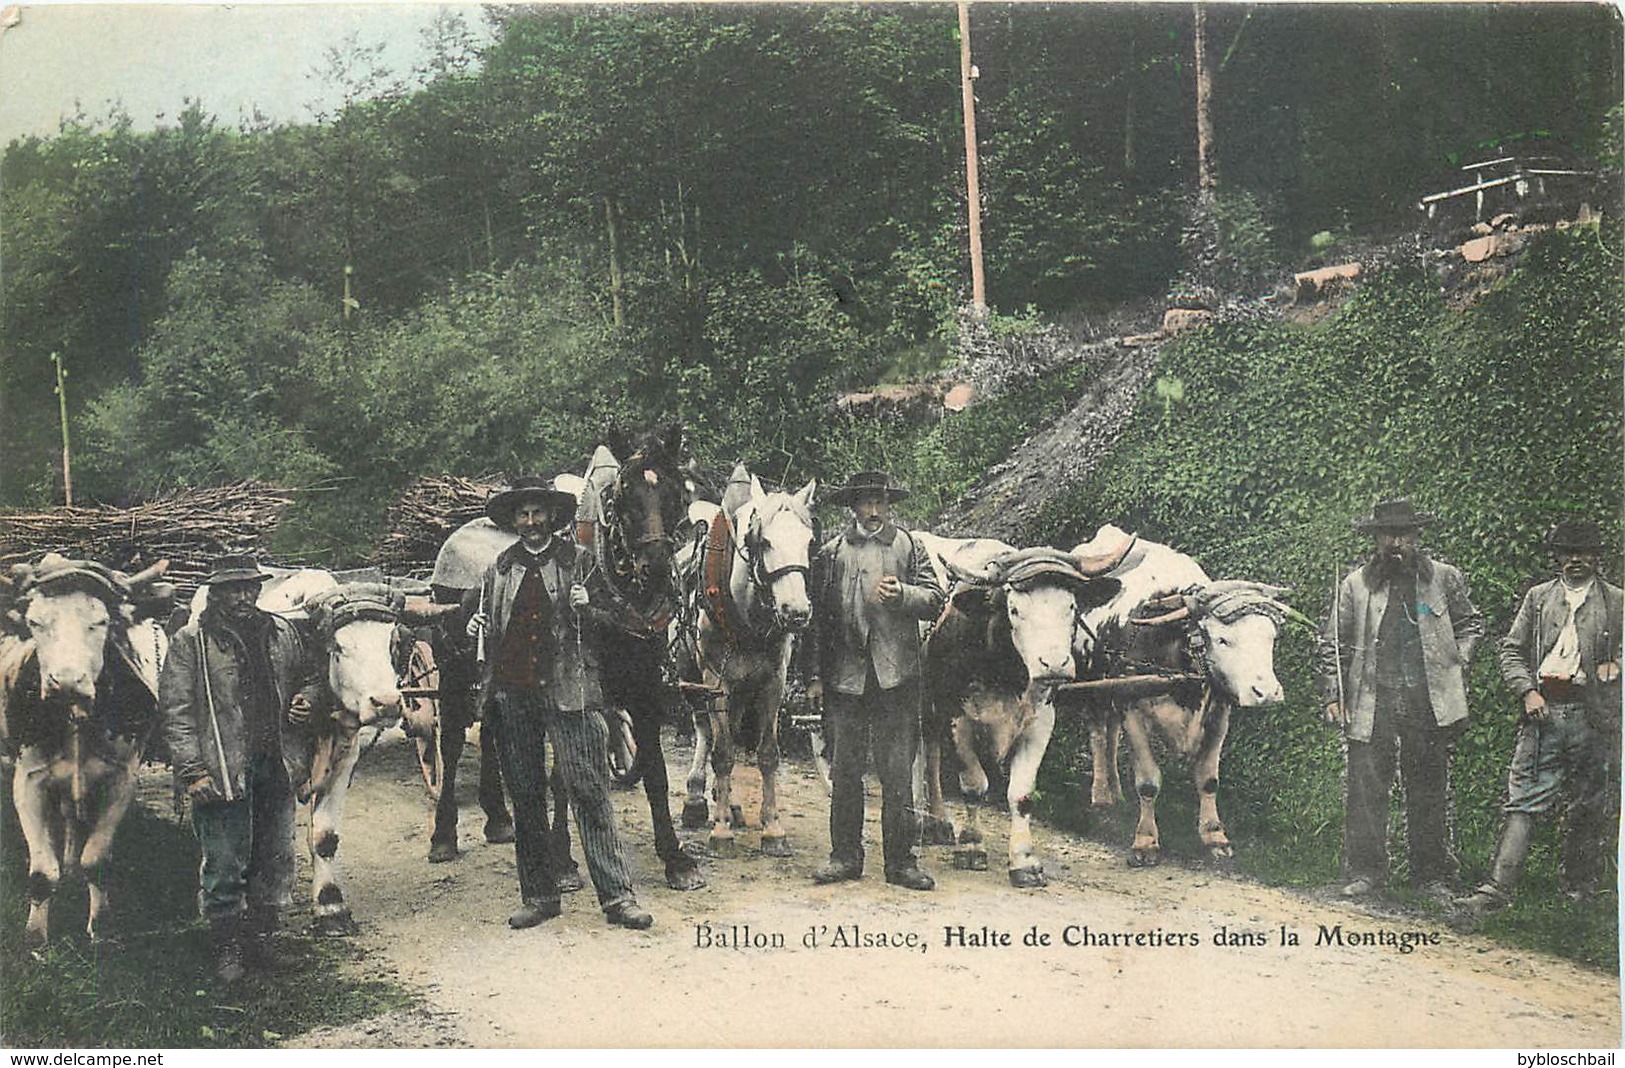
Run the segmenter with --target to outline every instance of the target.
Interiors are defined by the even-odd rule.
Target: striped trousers
[[[493,730],[501,769],[513,805],[516,853],[522,899],[529,901],[558,900],[556,880],[568,858],[556,854],[549,831],[546,742],[552,742],[579,829],[583,852],[601,907],[607,910],[635,900],[629,864],[615,828],[607,771],[607,729],[599,711],[561,711],[543,688],[510,689],[494,688],[487,711],[487,726]]]

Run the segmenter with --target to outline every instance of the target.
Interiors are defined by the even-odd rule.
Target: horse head
[[[604,508],[606,529],[613,553],[626,562],[637,585],[647,592],[664,592],[671,580],[674,543],[684,529],[688,496],[681,464],[683,429],[679,422],[644,433],[629,441],[622,435],[611,434],[611,451],[626,458],[607,491]]]
[[[750,570],[750,582],[760,600],[771,608],[776,626],[792,632],[802,631],[811,620],[812,609],[807,582],[814,542],[814,521],[811,509],[817,480],[811,480],[795,494],[765,491],[754,474],[750,478],[750,498],[736,515],[745,561]]]

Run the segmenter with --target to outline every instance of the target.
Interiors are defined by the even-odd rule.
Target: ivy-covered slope
[[[1311,327],[1264,319],[1221,323],[1163,346],[1157,376],[1184,386],[1177,405],[1149,389],[1108,459],[1081,486],[1055,501],[1027,530],[1024,543],[1072,544],[1108,521],[1190,552],[1216,577],[1245,577],[1289,585],[1299,608],[1318,617],[1333,581],[1370,550],[1349,523],[1381,498],[1403,493],[1442,518],[1423,543],[1464,570],[1488,627],[1470,675],[1471,727],[1458,750],[1453,787],[1465,881],[1488,867],[1515,727],[1514,706],[1494,666],[1494,641],[1504,634],[1523,589],[1551,569],[1540,536],[1561,515],[1593,516],[1621,544],[1624,295],[1618,262],[1590,231],[1553,235],[1536,246],[1499,289],[1462,312],[1448,308],[1436,280],[1422,269],[1391,268],[1368,279],[1338,313]],[[1277,645],[1277,666],[1288,696],[1284,705],[1236,714],[1223,767],[1221,802],[1244,870],[1294,884],[1334,880],[1340,851],[1342,758],[1336,734],[1321,726],[1310,667],[1311,637],[1293,629]],[[1556,907],[1549,837],[1532,863],[1525,903],[1497,922],[1512,935],[1589,960],[1613,960],[1612,901],[1577,910]],[[1083,732],[1064,723],[1040,782],[1055,813],[1079,812],[1087,797]],[[1196,853],[1192,806],[1170,774],[1163,833],[1175,852]]]

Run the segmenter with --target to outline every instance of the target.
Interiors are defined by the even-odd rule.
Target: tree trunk
[[[1212,89],[1212,72],[1207,60],[1206,33],[1206,12],[1203,4],[1197,2],[1194,6],[1194,67],[1196,98],[1198,187],[1199,203],[1206,207],[1211,205],[1216,181],[1213,165],[1213,129],[1211,111]]]
[[[614,327],[619,328],[625,325],[624,308],[623,304],[624,278],[620,259],[619,238],[619,209],[613,197],[606,195],[604,201],[609,259],[610,285],[612,304],[612,322]]]

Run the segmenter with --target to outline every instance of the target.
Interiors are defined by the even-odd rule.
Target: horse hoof
[[[689,865],[668,866],[666,870],[666,881],[669,888],[680,891],[691,891],[703,888],[707,885],[697,866]]]
[[[957,849],[952,859],[955,869],[974,871],[986,871],[988,867],[988,855],[985,849]]]
[[[927,816],[922,829],[923,842],[928,845],[941,845],[950,846],[956,843],[955,830],[949,821]]]
[[[1047,881],[1041,867],[1016,868],[1009,869],[1008,873],[1009,881],[1013,887],[1026,889],[1031,888],[1040,888],[1047,885]]]
[[[1128,866],[1132,868],[1145,868],[1157,866],[1160,862],[1160,850],[1152,848],[1150,849],[1132,849],[1128,859]]]
[[[730,824],[735,830],[747,827],[741,807],[733,804],[730,808]]]
[[[455,861],[460,855],[457,846],[453,843],[437,842],[432,844],[428,854],[428,862],[433,863],[441,863]]]
[[[785,836],[771,836],[763,835],[761,841],[761,850],[764,855],[775,857],[791,857],[793,853]]]
[[[346,937],[359,933],[359,929],[348,910],[316,917],[311,926],[311,932],[319,936],[332,937]]]
[[[681,817],[681,825],[686,829],[697,829],[706,825],[709,816],[708,805],[703,801],[687,801],[684,806]]]
[[[736,841],[732,835],[720,836],[713,834],[709,839],[708,848],[713,855],[720,858],[733,858],[737,853]]]

